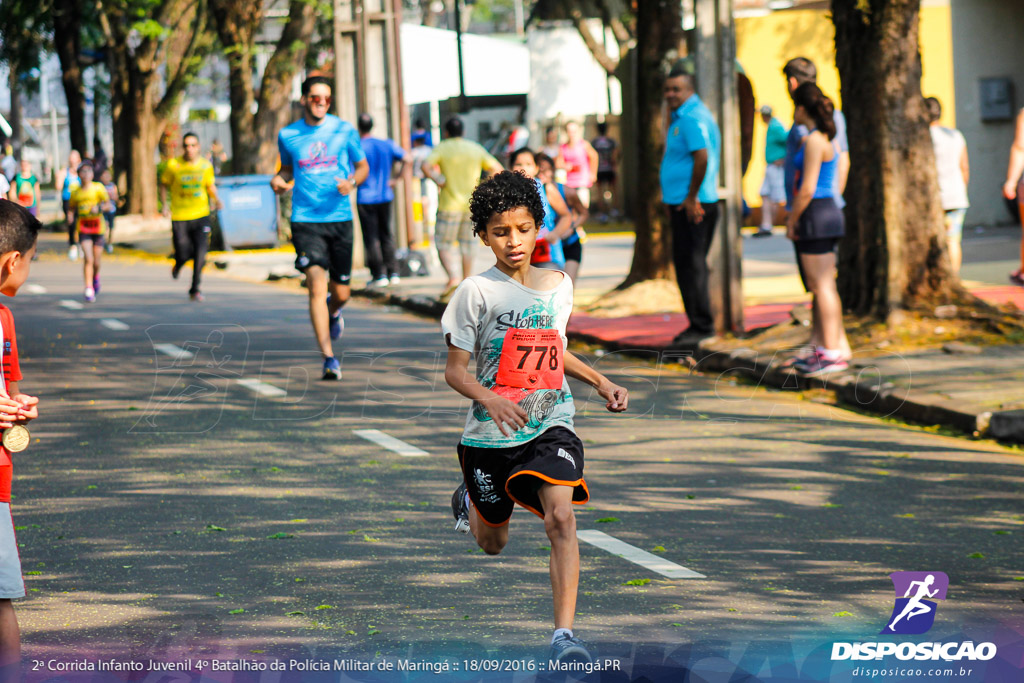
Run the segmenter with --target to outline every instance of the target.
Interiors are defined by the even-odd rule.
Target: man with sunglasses
[[[303,118],[282,129],[277,137],[282,169],[271,179],[271,186],[279,195],[287,192],[294,179],[291,220],[292,240],[297,255],[295,267],[306,274],[310,317],[319,348],[324,358],[323,380],[338,380],[341,375],[340,364],[334,356],[332,342],[340,337],[344,328],[341,309],[350,297],[353,239],[352,209],[349,194],[366,179],[369,169],[357,132],[353,126],[328,113],[331,103],[332,83],[326,76],[312,76],[303,81],[301,102],[304,112]]]

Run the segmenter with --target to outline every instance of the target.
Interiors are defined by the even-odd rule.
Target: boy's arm
[[[17,424],[23,424],[38,417],[38,398],[21,394],[16,381],[8,381],[7,386],[9,397],[0,390],[0,429],[4,429]]]
[[[600,396],[606,400],[606,408],[612,412],[624,412],[628,407],[628,390],[613,383],[607,378],[584,362],[575,357],[571,352],[564,351],[564,372],[574,378],[584,382],[595,388]]]
[[[481,404],[494,421],[504,436],[511,436],[507,428],[514,431],[525,426],[528,418],[527,413],[517,404],[483,387],[467,369],[471,353],[453,346],[449,346],[445,375],[445,379],[449,386],[462,395]]]

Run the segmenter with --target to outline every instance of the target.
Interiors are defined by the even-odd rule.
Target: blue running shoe
[[[324,360],[322,380],[337,380],[341,378],[341,371],[339,362],[335,357],[331,357]]]
[[[330,338],[333,340],[337,340],[342,336],[344,329],[344,320],[341,313],[341,309],[339,309],[335,315],[329,317],[329,326]],[[331,298],[328,294],[327,301],[329,307]]]

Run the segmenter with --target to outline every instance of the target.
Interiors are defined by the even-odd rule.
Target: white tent
[[[456,32],[411,24],[401,24],[402,75],[404,96],[407,104],[444,101],[459,95],[456,37]],[[530,56],[526,45],[520,42],[464,33],[462,39],[464,81],[467,96],[521,95],[530,91]]]

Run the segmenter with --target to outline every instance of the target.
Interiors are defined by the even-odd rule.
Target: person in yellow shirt
[[[460,118],[452,117],[445,124],[447,138],[436,147],[421,164],[422,173],[438,185],[439,191],[437,218],[435,228],[435,242],[440,261],[448,276],[447,288],[442,298],[447,299],[462,279],[472,274],[472,252],[475,240],[469,210],[469,199],[484,173],[489,176],[504,170],[500,162],[477,143],[463,138],[464,124]],[[455,245],[458,241],[462,257],[462,277],[458,276]]]
[[[100,261],[104,245],[104,225],[103,212],[113,210],[110,198],[103,184],[93,181],[94,171],[92,163],[88,158],[78,168],[78,175],[81,185],[71,191],[69,206],[74,212],[81,250],[84,259],[83,270],[85,288],[84,297],[87,302],[94,302],[100,288]]]
[[[172,278],[177,279],[182,268],[189,260],[193,260],[193,275],[189,294],[192,301],[202,302],[204,298],[200,290],[201,274],[209,247],[211,199],[217,209],[224,208],[215,188],[214,170],[211,163],[200,155],[200,145],[198,135],[190,132],[183,136],[183,154],[168,161],[160,176],[162,201],[165,215],[171,217],[175,264],[172,269]]]

